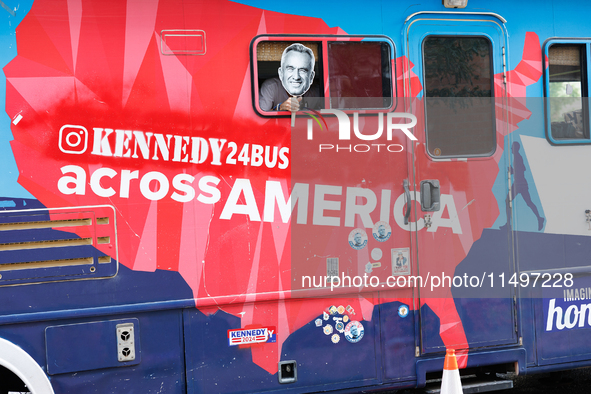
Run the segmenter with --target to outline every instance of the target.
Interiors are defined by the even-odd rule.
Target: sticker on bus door
[[[270,327],[262,327],[246,329],[240,329],[228,330],[228,336],[229,346],[242,345],[265,343],[276,343],[276,331],[275,327],[268,326]]]

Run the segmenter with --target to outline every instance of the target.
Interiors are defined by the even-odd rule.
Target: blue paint
[[[382,345],[383,362],[382,367],[384,376],[384,380],[400,380],[411,381],[416,379],[415,360],[415,332],[414,313],[408,312],[407,316],[403,318],[398,315],[398,311],[402,305],[400,302],[384,303],[379,306],[380,325]],[[396,354],[395,358],[390,356]]]
[[[28,209],[42,209],[46,208],[41,202],[35,199],[19,198],[10,198],[0,197],[0,212],[5,211],[17,210]]]
[[[327,2],[316,2],[313,5],[295,2],[281,2],[270,0],[257,1],[248,0],[235,2],[262,9],[287,14],[304,16],[322,19],[329,27],[339,27],[344,30],[346,34],[384,34],[382,24],[377,22],[382,20],[382,5],[380,1],[368,1],[364,2],[362,7],[354,0]],[[355,13],[350,12],[355,9]]]
[[[526,155],[521,140],[522,135],[545,139],[544,118],[544,99],[535,97],[526,99],[526,105],[532,116],[518,124],[519,128],[506,137],[504,141],[505,150],[509,150],[510,157],[512,167],[516,158],[512,143],[517,142],[520,146],[519,152],[523,159],[525,166],[523,173],[524,179],[520,180],[522,184],[526,183],[532,203],[537,207],[540,216],[544,218],[543,209]],[[544,220],[542,229],[540,230],[537,217],[520,194],[513,201],[513,208],[516,219],[514,230],[518,231],[543,231],[546,224]],[[499,209],[499,216],[492,227],[496,229],[507,224],[506,203],[507,193],[506,189],[507,169],[506,155],[499,163],[499,172],[493,188],[493,192],[497,200]],[[542,84],[541,80],[527,88],[528,93],[534,95],[538,91],[541,95]],[[516,180],[515,174],[512,174],[512,181]]]
[[[157,270],[151,273],[147,272],[133,271],[119,264],[119,271],[116,277],[106,280],[99,279],[89,280],[76,280],[60,282],[46,283],[39,285],[27,285],[11,287],[0,287],[0,299],[5,300],[0,305],[0,315],[8,317],[14,314],[16,319],[20,313],[26,314],[55,311],[54,319],[58,319],[61,315],[57,312],[83,308],[88,310],[92,308],[113,307],[119,305],[131,305],[136,304],[138,309],[144,304],[163,302],[171,300],[189,300],[189,306],[193,296],[191,290],[178,272],[173,272]],[[150,310],[163,309],[157,304],[152,304]]]
[[[588,274],[575,277],[573,286],[569,288],[543,288],[541,292],[543,298],[534,298],[536,312],[538,364],[543,365],[553,364],[559,362],[575,362],[583,360],[588,360],[591,355],[591,344],[588,339],[590,326],[589,322],[590,306],[591,278]],[[553,286],[558,280],[554,276],[547,284]]]
[[[186,393],[184,362],[182,349],[183,341],[181,331],[182,319],[180,311],[163,311],[146,314],[139,313],[117,316],[117,320],[138,320],[141,333],[142,360],[140,364],[133,366],[113,367],[83,372],[57,374],[49,377],[56,394],[80,392],[97,394],[114,393],[154,394],[159,393],[182,394]],[[8,325],[0,326],[0,336],[16,344],[28,353],[42,368],[46,369],[45,328],[49,325],[46,321],[22,325]],[[109,319],[90,318],[83,320],[64,320],[60,324],[74,324],[96,322],[107,324]],[[68,345],[64,342],[63,351],[68,350]],[[94,357],[95,353],[89,353],[89,358]],[[108,346],[107,342],[102,345]]]
[[[584,275],[575,277],[573,287],[566,288],[564,280],[558,281],[560,277],[546,274],[547,269],[564,268],[564,272],[575,271],[577,267],[585,267],[589,265],[588,257],[591,252],[591,240],[585,236],[565,236],[558,234],[542,234],[530,232],[519,232],[516,237],[519,243],[518,256],[521,271],[535,271],[545,275],[540,277],[535,288],[521,289],[521,309],[523,310],[521,322],[524,329],[524,337],[525,345],[532,350],[536,358],[527,360],[530,364],[542,366],[557,363],[578,362],[589,358],[591,354],[591,345],[588,340],[588,329],[581,329],[577,328],[557,330],[555,316],[553,330],[546,331],[547,326],[548,310],[550,299],[556,298],[555,305],[562,308],[563,318],[567,308],[571,305],[589,304],[587,300],[564,301],[564,290],[586,288],[591,285],[589,277]],[[535,337],[531,328],[536,326]],[[556,283],[560,287],[553,287]]]
[[[17,55],[16,36],[15,29],[20,23],[29,11],[33,2],[32,0],[19,1],[15,0],[3,0],[5,5],[14,10],[15,16],[12,16],[9,12],[0,7],[0,108],[3,108],[0,112],[0,156],[2,159],[2,170],[0,173],[1,196],[5,197],[28,198],[34,197],[17,183],[19,173],[13,155],[10,144],[12,139],[12,134],[10,129],[12,120],[8,116],[5,111],[6,101],[6,78],[2,69]]]
[[[237,389],[245,393],[252,392],[254,387],[278,387],[279,385],[276,375],[271,375],[253,363],[250,349],[241,349],[235,346],[228,346],[227,335],[227,330],[241,328],[240,319],[229,314],[219,311],[213,315],[208,316],[196,310],[186,310],[184,314],[185,346],[185,352],[187,356],[187,387],[189,392],[196,393],[223,392]]]
[[[341,339],[337,344],[331,342],[331,335],[325,335],[321,327],[316,327],[314,320],[323,316],[320,315],[290,335],[281,347],[281,361],[292,360],[297,361],[298,381],[287,385],[279,384],[276,374],[270,375],[252,362],[252,356],[250,348],[241,349],[236,346],[228,346],[226,330],[241,328],[240,319],[221,311],[209,316],[195,310],[185,310],[185,335],[188,387],[190,393],[230,392],[251,393],[262,389],[269,390],[293,389],[297,392],[307,392],[314,387],[319,388],[327,384],[336,384],[340,382],[347,382],[347,386],[363,386],[364,382],[376,379],[380,360],[376,355],[375,322],[380,316],[376,307],[371,321],[360,321],[364,327],[364,336],[358,343],[349,343],[340,333]],[[409,358],[400,371],[410,376],[413,370],[411,359],[414,355],[414,346],[406,346],[406,353]],[[392,326],[398,334],[403,334],[400,339],[415,341],[404,329],[412,326],[412,320],[407,318],[401,327]],[[386,306],[386,311],[395,311],[400,304]],[[278,336],[285,335],[281,331]],[[269,346],[267,343],[259,346]]]
[[[424,353],[428,351],[445,351],[445,346],[440,336],[440,319],[427,304],[421,306],[420,312],[421,320],[421,337],[424,338],[422,344],[421,353]]]
[[[504,288],[501,284],[500,275],[504,274],[505,278],[510,278],[513,272],[511,261],[509,257],[508,236],[507,228],[499,230],[484,230],[480,239],[474,243],[465,259],[456,267],[455,276],[471,278],[476,277],[481,281],[483,273],[487,273],[482,287],[454,287],[452,291],[456,308],[461,319],[470,347],[478,347],[509,344],[517,344],[515,326],[513,296],[514,292],[512,288],[505,283]],[[492,283],[489,274],[493,274]]]
[[[47,370],[50,375],[93,370],[104,368],[123,367],[140,364],[141,360],[141,333],[138,319],[120,319],[114,320],[73,324],[65,324],[47,327],[45,331],[47,360]],[[112,346],[117,340],[117,325],[133,323],[135,359],[131,361],[120,362],[118,357],[117,346]]]

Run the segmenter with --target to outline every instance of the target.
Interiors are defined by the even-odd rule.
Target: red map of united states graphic
[[[211,314],[220,308],[241,318],[242,327],[257,324],[276,328],[276,342],[252,349],[253,361],[271,373],[276,373],[281,346],[289,335],[313,319],[331,304],[331,300],[288,300],[292,286],[292,229],[276,212],[274,221],[265,221],[265,196],[271,182],[288,197],[292,185],[289,168],[280,168],[280,157],[274,166],[220,165],[210,158],[200,163],[198,148],[208,147],[210,156],[219,144],[254,145],[292,148],[288,120],[257,117],[253,112],[249,47],[252,38],[261,34],[346,34],[339,27],[329,28],[322,20],[270,12],[229,2],[54,0],[36,2],[17,30],[18,56],[4,68],[7,79],[7,113],[12,119],[20,113],[22,120],[11,128],[15,139],[11,143],[20,174],[18,182],[47,207],[113,205],[117,211],[119,262],[133,270],[148,271],[163,270],[178,271],[193,290],[197,308]],[[509,95],[525,97],[525,86],[538,80],[542,72],[539,41],[535,34],[527,33],[523,59],[509,75]],[[205,31],[206,56],[164,56],[167,48],[162,39],[162,31],[177,29]],[[468,217],[470,231],[453,237],[459,245],[443,264],[445,272],[452,272],[484,229],[491,226],[498,215],[489,208],[483,218]],[[441,319],[441,336],[445,344],[466,343],[466,338],[452,299],[429,299],[428,304]],[[498,172],[497,163],[478,164],[458,176],[484,177],[490,188],[477,192],[494,202],[491,189]],[[356,310],[360,319],[370,320],[377,298],[354,297],[344,301]],[[419,92],[420,79],[404,66],[405,58],[397,58],[396,69],[400,93],[404,79],[410,77],[414,92]],[[86,150],[75,139],[60,141],[60,131],[64,125],[83,125],[80,141],[88,141]],[[131,152],[125,142],[134,138],[153,139],[150,151]],[[525,106],[514,103],[511,130],[529,114]],[[258,217],[239,211],[253,202],[259,208]],[[347,173],[341,173],[330,181],[348,187]],[[466,180],[450,178],[460,195]],[[192,183],[198,189],[190,202],[186,186]],[[376,175],[373,181],[379,184],[386,175]],[[503,135],[499,136],[498,151],[502,151]],[[132,134],[118,133],[114,130],[127,130]],[[503,88],[497,75],[496,86]],[[262,309],[253,302],[264,302]],[[170,148],[179,143],[179,151]],[[181,8],[183,13],[169,12]]]

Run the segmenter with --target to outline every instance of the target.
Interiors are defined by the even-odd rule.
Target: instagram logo
[[[87,148],[88,142],[88,134],[87,130],[83,126],[71,125],[65,125],[61,127],[59,134],[59,148],[62,152],[70,154],[81,154],[85,152]]]

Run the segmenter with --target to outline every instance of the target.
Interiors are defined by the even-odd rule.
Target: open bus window
[[[587,97],[586,85],[583,81],[583,74],[581,70],[585,68],[586,60],[586,44],[554,44],[548,48],[548,87],[547,91],[550,113],[550,127],[552,138],[559,140],[577,140],[590,138],[587,123],[588,116],[583,97]]]
[[[384,42],[364,41],[360,42],[328,42],[328,49],[330,100],[331,108],[344,109],[386,109],[392,107],[392,74],[390,56],[390,46]]]
[[[324,107],[323,88],[323,74],[321,48],[321,43],[300,41],[296,42],[282,41],[262,41],[257,46],[257,75],[259,90],[259,107],[264,111],[279,111],[282,103],[291,97],[302,97],[301,106],[306,108],[319,109]]]
[[[285,37],[269,36],[258,36],[252,42],[251,64],[253,71],[253,95],[255,111],[264,116],[289,116],[289,111],[287,101],[291,97],[301,98],[300,109],[314,109],[334,108],[344,110],[364,110],[369,111],[392,110],[394,106],[393,62],[394,46],[386,37],[336,36],[289,36]]]
[[[423,42],[424,86],[427,150],[432,157],[447,157],[488,156],[495,152],[496,140],[494,105],[492,53],[490,41],[485,37],[435,36],[428,36]]]

